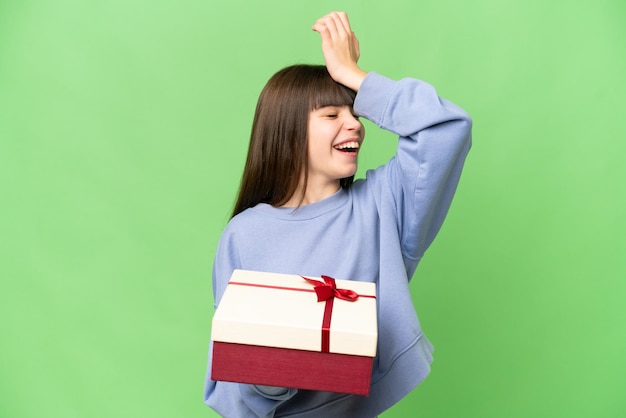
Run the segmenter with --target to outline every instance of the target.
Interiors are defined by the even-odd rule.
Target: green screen
[[[626,268],[625,181],[626,4],[623,0],[407,1],[397,0],[220,2],[192,0],[165,2],[138,0],[88,2],[76,0],[26,0],[0,3],[0,418],[216,417],[201,401],[212,313],[211,268],[216,243],[230,213],[243,166],[256,98],[270,75],[289,63],[322,63],[318,34],[309,29],[316,19],[334,9],[346,10],[361,44],[361,67],[395,78],[416,77],[436,85],[440,94],[465,108],[474,118],[474,144],[446,223],[413,278],[412,293],[424,329],[436,347],[432,375],[383,417],[555,418],[623,417],[626,412]],[[359,173],[383,163],[395,152],[395,137],[369,124]]]

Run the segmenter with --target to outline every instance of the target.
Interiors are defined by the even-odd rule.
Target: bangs
[[[354,91],[336,82],[324,71],[321,75],[320,79],[315,83],[315,89],[309,97],[311,98],[309,110],[315,110],[327,106],[353,106],[356,95]]]

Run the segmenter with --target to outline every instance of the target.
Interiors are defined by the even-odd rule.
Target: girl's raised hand
[[[347,16],[346,12],[332,12],[317,20],[312,28],[316,32],[320,33],[322,41],[322,50],[328,71],[334,80],[356,91],[358,91],[362,81],[367,73],[359,68],[357,62],[360,55],[358,39],[352,31]]]

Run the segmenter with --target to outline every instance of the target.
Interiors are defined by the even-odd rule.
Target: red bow
[[[321,277],[324,281],[324,283],[319,281],[307,278],[301,275],[305,280],[314,285],[314,289],[316,293],[319,302],[328,300],[334,297],[348,301],[355,301],[359,296],[357,293],[349,289],[337,289],[335,281],[332,277],[322,275]]]
[[[321,351],[327,353],[330,351],[330,326],[331,322],[334,298],[336,297],[343,300],[350,301],[354,301],[360,296],[355,292],[348,289],[337,289],[335,279],[328,276],[321,276],[325,283],[301,276],[303,278],[308,282],[314,285],[314,289],[317,295],[318,302],[325,301],[325,307],[322,325],[321,344]]]

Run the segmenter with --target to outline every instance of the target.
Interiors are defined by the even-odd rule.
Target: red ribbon
[[[319,281],[311,279],[301,276],[308,282],[314,285],[314,289],[316,293],[319,302],[326,301],[322,325],[321,344],[321,351],[327,354],[330,350],[330,331],[334,298],[336,297],[343,300],[350,301],[355,301],[360,296],[355,292],[348,289],[337,289],[335,281],[332,277],[322,275],[323,283]]]

